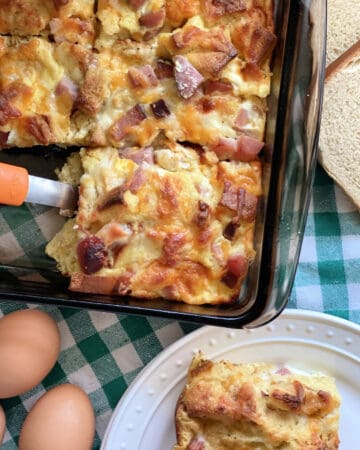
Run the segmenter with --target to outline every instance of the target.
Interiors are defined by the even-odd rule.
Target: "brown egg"
[[[5,414],[1,406],[0,407],[0,447],[2,443],[2,442],[5,432],[5,424],[6,426]]]
[[[37,310],[21,310],[9,314],[0,319],[0,398],[6,398],[19,395],[31,389],[44,379],[54,365],[58,357],[60,349],[60,336],[59,331],[55,322],[48,314]]]
[[[93,444],[95,429],[95,420],[94,413],[91,402],[83,390],[77,386],[69,384],[64,384],[51,389],[38,400],[30,411],[24,422],[19,439],[19,450],[91,450]]]

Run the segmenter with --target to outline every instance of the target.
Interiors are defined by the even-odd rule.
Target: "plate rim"
[[[187,344],[210,330],[222,329],[231,332],[243,331],[246,332],[247,330],[251,332],[271,326],[271,322],[255,329],[245,328],[235,330],[222,327],[207,325],[201,327],[185,335],[166,347],[141,370],[129,385],[114,409],[104,434],[101,445],[100,450],[110,450],[104,446],[110,438],[116,418],[123,405],[128,402],[136,393],[139,380],[147,378],[150,373],[160,365],[162,360],[166,359],[178,349],[183,347]],[[360,336],[360,325],[349,320],[336,316],[327,313],[309,310],[291,308],[287,308],[273,321],[290,320],[288,319],[306,320],[312,323],[320,322],[335,327],[343,329]],[[333,345],[343,351],[341,353],[353,356],[360,361],[360,347],[357,354],[348,349],[346,351],[335,345]]]

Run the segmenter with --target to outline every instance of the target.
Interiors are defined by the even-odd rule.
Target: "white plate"
[[[214,327],[204,327],[186,336],[167,348],[146,367],[134,381],[122,398],[115,410],[104,437],[101,450],[170,450],[175,443],[174,412],[177,399],[185,384],[188,366],[195,352],[200,349],[211,359],[228,359],[234,362],[275,362],[298,370],[319,371],[335,377],[342,399],[340,427],[341,450],[353,450],[358,447],[359,437],[360,399],[360,327],[353,323],[324,314],[298,310],[285,310],[277,319],[267,326],[253,330],[232,330]]]

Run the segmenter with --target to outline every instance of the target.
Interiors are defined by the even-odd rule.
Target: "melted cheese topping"
[[[177,144],[172,144],[154,151],[156,163],[139,165],[132,160],[120,157],[116,149],[110,148],[83,150],[81,154],[84,173],[81,179],[79,210],[76,221],[78,228],[76,235],[77,242],[89,235],[100,237],[106,244],[108,263],[88,278],[101,279],[102,277],[119,280],[127,274],[132,274],[128,289],[132,295],[148,298],[163,297],[194,304],[226,303],[235,298],[240,288],[241,278],[231,287],[221,280],[227,271],[227,261],[234,254],[243,256],[250,260],[255,256],[252,244],[254,221],[239,221],[234,238],[230,240],[224,236],[224,230],[236,214],[230,209],[220,205],[226,179],[238,188],[242,187],[255,195],[261,195],[261,168],[259,163],[230,163],[210,164],[201,162],[198,154]],[[79,275],[70,269],[78,265],[75,261],[69,262],[69,252],[65,255],[53,246],[47,249],[49,254],[57,259],[61,268],[67,267],[74,279]],[[202,223],[198,218],[200,201],[207,205],[208,215]],[[120,187],[122,200],[108,202],[112,192],[118,192]],[[131,188],[132,178],[140,174],[142,181],[136,189]],[[124,235],[114,234],[114,227],[124,229]],[[87,286],[83,285],[81,290],[86,290],[89,282],[87,278]],[[100,281],[98,288],[99,293],[103,288]]]
[[[94,12],[95,4],[95,0],[68,0],[65,5],[56,6],[57,3],[62,3],[55,0],[20,0],[14,1],[0,0],[0,34],[6,34],[22,36],[32,36],[53,34],[56,41],[60,42],[64,40],[71,42],[92,45],[95,35],[94,28],[94,22],[95,16]]]
[[[10,117],[5,117],[0,127],[0,132],[9,133],[6,145],[24,147],[40,144],[60,143],[58,144],[74,144],[71,120],[71,115],[74,101],[70,90],[79,90],[84,80],[84,74],[87,61],[91,55],[90,51],[80,46],[64,42],[58,45],[54,45],[41,38],[34,38],[27,40],[4,37],[0,39],[3,50],[0,54],[0,96],[6,108],[15,108],[15,116],[10,110]]]

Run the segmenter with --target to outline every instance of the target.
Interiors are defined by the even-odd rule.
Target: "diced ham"
[[[210,149],[215,152],[219,159],[222,160],[232,159],[237,150],[238,146],[238,143],[236,139],[233,138],[229,138],[223,137],[218,139],[217,143],[211,145]]]
[[[256,214],[257,204],[258,200],[256,195],[253,194],[242,188],[238,188],[229,181],[225,180],[224,185],[224,190],[222,196],[220,200],[220,205],[224,206],[237,213],[236,220],[242,220],[247,222],[251,222],[255,220]]]
[[[137,10],[143,6],[145,4],[146,0],[128,0],[129,5],[135,10]]]
[[[241,135],[238,139],[237,144],[237,149],[234,155],[234,160],[237,160],[245,162],[253,161],[264,146],[264,143],[254,138],[245,135]]]
[[[244,127],[249,124],[250,119],[248,110],[244,108],[241,108],[238,113],[235,119],[234,126],[235,129],[239,131],[243,131]]]
[[[242,188],[240,188],[238,194],[238,217],[239,219],[247,222],[251,222],[255,220],[258,200],[257,196]]]
[[[4,132],[0,131],[0,149],[2,149],[6,147],[8,139],[9,133],[10,132]]]
[[[140,167],[136,169],[132,176],[130,181],[127,183],[127,187],[130,192],[134,194],[138,192],[145,183],[147,179],[147,176],[145,171]]]
[[[206,223],[210,213],[210,206],[205,202],[199,199],[198,204],[198,214],[197,212],[196,217],[195,221],[196,223],[200,228],[204,227]]]
[[[243,278],[246,274],[248,269],[248,261],[246,257],[242,255],[232,255],[228,260],[228,267],[229,271],[237,277],[239,278]]]
[[[151,11],[143,15],[139,18],[139,24],[147,28],[161,28],[164,23],[165,17],[165,9],[161,9],[157,11]]]
[[[149,146],[143,148],[138,150],[128,149],[123,149],[119,150],[119,156],[124,157],[122,158],[130,159],[139,165],[146,163],[150,165],[154,164],[154,154],[153,147]]]
[[[227,80],[223,80],[219,79],[221,80],[206,80],[203,84],[203,89],[205,94],[207,95],[211,95],[217,92],[218,93],[231,93],[233,89],[232,83]]]
[[[290,375],[291,373],[291,372],[288,368],[284,367],[282,367],[278,369],[275,373],[280,375],[287,376],[285,375]]]
[[[224,183],[224,190],[222,196],[220,200],[220,204],[232,210],[237,212],[238,208],[238,188],[230,182],[226,180]]]
[[[163,246],[163,251],[165,263],[170,266],[176,264],[176,257],[179,251],[185,243],[186,239],[186,232],[180,233],[168,233],[164,239]]]
[[[103,241],[99,237],[95,236],[88,236],[79,242],[77,248],[77,253],[78,259],[80,266],[85,274],[90,274],[98,272],[105,265],[107,258],[107,253],[106,248]]]
[[[206,449],[205,444],[205,439],[199,436],[197,436],[192,438],[187,448],[187,450],[204,450]]]
[[[172,78],[174,75],[174,67],[171,61],[167,61],[159,59],[158,61],[157,59],[156,65],[155,72],[158,79],[160,80],[168,78]]]
[[[212,254],[219,265],[221,267],[225,267],[226,265],[226,261],[223,249],[221,243],[222,242],[213,242],[211,245],[211,250]]]
[[[0,93],[0,126],[4,126],[5,125],[11,120],[17,118],[21,116],[21,112],[15,107],[10,103],[10,99],[16,95],[5,93]]]
[[[206,0],[206,3],[208,3],[212,4],[215,9],[217,15],[223,15],[227,13],[229,14],[239,12],[246,10],[246,2],[243,0]]]
[[[159,100],[149,105],[155,117],[159,119],[166,117],[170,115],[170,111],[167,106],[166,102],[162,99]]]
[[[69,2],[69,0],[53,0],[54,5],[56,9],[60,9],[61,7],[66,6]]]
[[[134,88],[145,88],[158,85],[158,80],[155,73],[153,68],[149,64],[141,67],[135,68],[133,67],[128,70],[128,75],[131,82]]]
[[[110,134],[112,138],[116,141],[120,141],[130,132],[130,128],[134,126],[139,125],[146,117],[145,111],[141,105],[138,104],[129,110],[119,119],[113,124],[110,130]]]
[[[193,96],[197,89],[204,80],[204,78],[192,65],[186,58],[180,55],[174,56],[174,73],[177,87],[179,93],[184,99],[188,99]]]
[[[73,80],[66,76],[64,76],[60,82],[58,84],[55,90],[55,96],[59,96],[64,94],[69,96],[73,101],[75,101],[78,95],[79,91],[79,87]]]
[[[36,141],[41,144],[45,145],[49,145],[54,139],[54,135],[53,135],[50,123],[48,116],[44,115],[37,115],[33,116],[25,118],[25,127],[28,133],[35,137]]]

